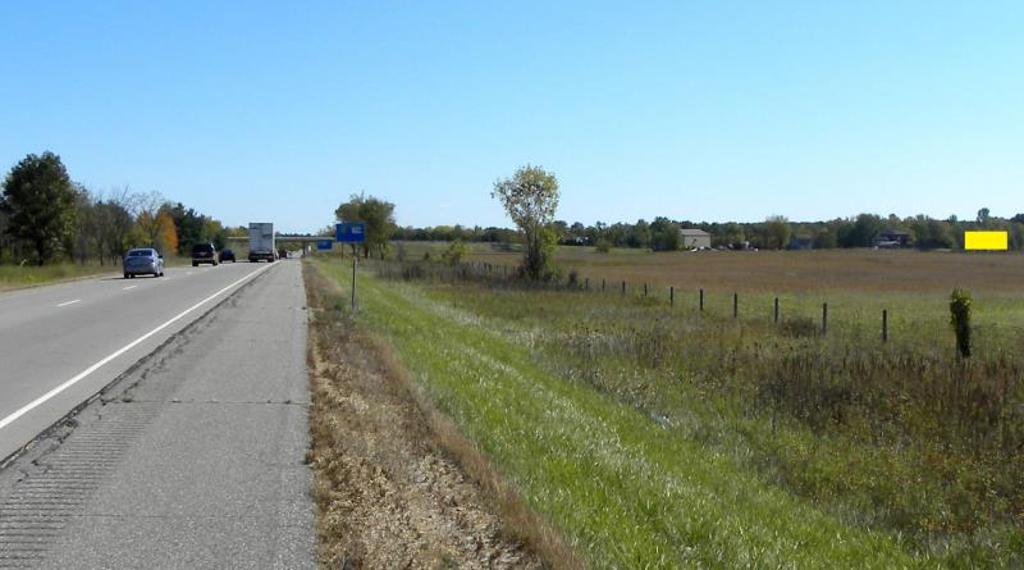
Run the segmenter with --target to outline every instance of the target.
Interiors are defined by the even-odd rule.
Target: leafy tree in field
[[[989,208],[982,208],[978,211],[976,220],[980,228],[987,228],[991,220],[991,217]]]
[[[779,215],[774,215],[767,218],[765,224],[765,231],[768,242],[765,246],[777,249],[784,249],[789,243],[792,231],[791,227],[787,218]]]
[[[679,225],[664,217],[658,217],[650,224],[651,246],[653,250],[660,251],[674,251],[679,249],[682,244]]]
[[[837,235],[838,246],[846,248],[865,247],[872,246],[875,238],[884,228],[884,223],[880,217],[874,214],[863,213],[857,216],[852,225],[844,225]]]
[[[650,225],[643,219],[639,219],[632,227],[630,231],[627,243],[629,247],[638,248],[645,248],[650,247],[652,238]]]
[[[531,279],[538,280],[548,276],[550,260],[546,250],[550,249],[549,241],[551,232],[545,232],[553,222],[559,199],[558,181],[554,174],[539,167],[527,165],[514,172],[513,177],[495,182],[492,196],[500,200],[508,215],[524,234],[526,247],[523,272]]]
[[[746,233],[742,225],[734,222],[730,222],[723,225],[719,233],[719,237],[717,241],[714,245],[718,245],[733,246],[746,241]]]
[[[388,245],[388,241],[397,227],[394,217],[395,204],[371,196],[367,197],[363,194],[353,194],[348,202],[343,203],[336,209],[335,214],[337,220],[345,222],[365,222],[365,241],[362,247],[364,257],[369,257],[371,251],[376,251],[383,257]]]
[[[459,265],[461,263],[467,252],[467,248],[462,240],[455,240],[449,244],[449,246],[446,251],[442,253],[442,259],[450,265],[455,266]]]
[[[4,181],[3,197],[0,201],[0,208],[7,213],[7,231],[14,239],[28,243],[34,251],[36,262],[41,265],[53,259],[63,245],[72,238],[75,215],[76,193],[65,167],[58,156],[50,152],[45,152],[41,155],[31,154],[14,166]]]

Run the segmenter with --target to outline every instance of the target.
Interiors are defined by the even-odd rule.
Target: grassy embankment
[[[102,265],[94,262],[81,264],[75,263],[59,263],[40,266],[36,265],[0,265],[0,291],[43,285],[106,274],[121,274],[121,267],[118,263]],[[166,258],[165,263],[167,267],[183,266],[189,264],[189,258],[174,257]]]
[[[862,442],[860,427],[847,437],[829,426],[829,411],[801,416],[802,405],[815,405],[828,390],[811,390],[788,406],[792,385],[769,381],[761,392],[746,380],[745,368],[772,352],[772,346],[758,344],[759,331],[718,318],[683,327],[689,334],[697,325],[720,349],[687,350],[682,338],[651,328],[686,320],[658,318],[651,302],[569,292],[493,290],[470,285],[424,287],[381,280],[362,275],[362,322],[388,339],[416,381],[517,486],[532,507],[558,525],[595,565],[628,567],[721,566],[884,567],[1011,560],[1013,529],[991,523],[979,532],[937,528],[933,543],[923,530],[901,535],[900,522],[888,515],[911,513],[920,500],[931,514],[930,487],[917,494],[906,482],[934,482],[914,460]],[[317,266],[344,286],[347,277],[345,265],[327,262]],[[798,334],[779,341],[807,345],[818,342]],[[721,359],[721,350],[731,351],[734,359]],[[677,341],[684,354],[675,357]],[[843,488],[854,482],[852,494]]]
[[[108,273],[115,273],[119,271],[118,266],[91,264],[75,264],[64,263],[41,266],[31,265],[20,266],[16,265],[0,265],[0,290],[6,290],[39,285]]]

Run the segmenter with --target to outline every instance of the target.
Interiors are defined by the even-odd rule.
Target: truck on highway
[[[269,262],[273,262],[277,256],[275,245],[275,237],[272,223],[266,222],[253,222],[249,224],[249,253],[248,258],[250,262],[256,262],[260,260],[265,260]]]

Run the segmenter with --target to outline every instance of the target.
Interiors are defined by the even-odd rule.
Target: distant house
[[[907,247],[910,243],[911,235],[909,232],[896,230],[884,230],[877,235],[874,241],[875,247],[882,248],[900,248]]]
[[[812,236],[800,235],[798,236],[793,236],[788,244],[787,249],[794,250],[808,250],[813,249],[813,240]]]
[[[711,248],[711,237],[709,233],[699,229],[680,229],[680,235],[683,249],[690,249]]]

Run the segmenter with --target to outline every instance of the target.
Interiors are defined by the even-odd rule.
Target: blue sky
[[[674,219],[755,221],[773,213],[807,221],[869,212],[972,217],[982,205],[1005,217],[1024,211],[1024,2],[914,2],[893,0],[836,2],[324,2],[4,2],[0,10],[0,168],[8,168],[27,153],[50,149],[62,156],[75,179],[100,192],[126,185],[138,191],[155,190],[233,225],[271,219],[286,231],[312,231],[331,222],[336,204],[359,190],[395,201],[401,225],[511,225],[489,192],[494,181],[528,162],[557,173],[563,194],[558,218],[589,223],[627,221],[664,215]]]

